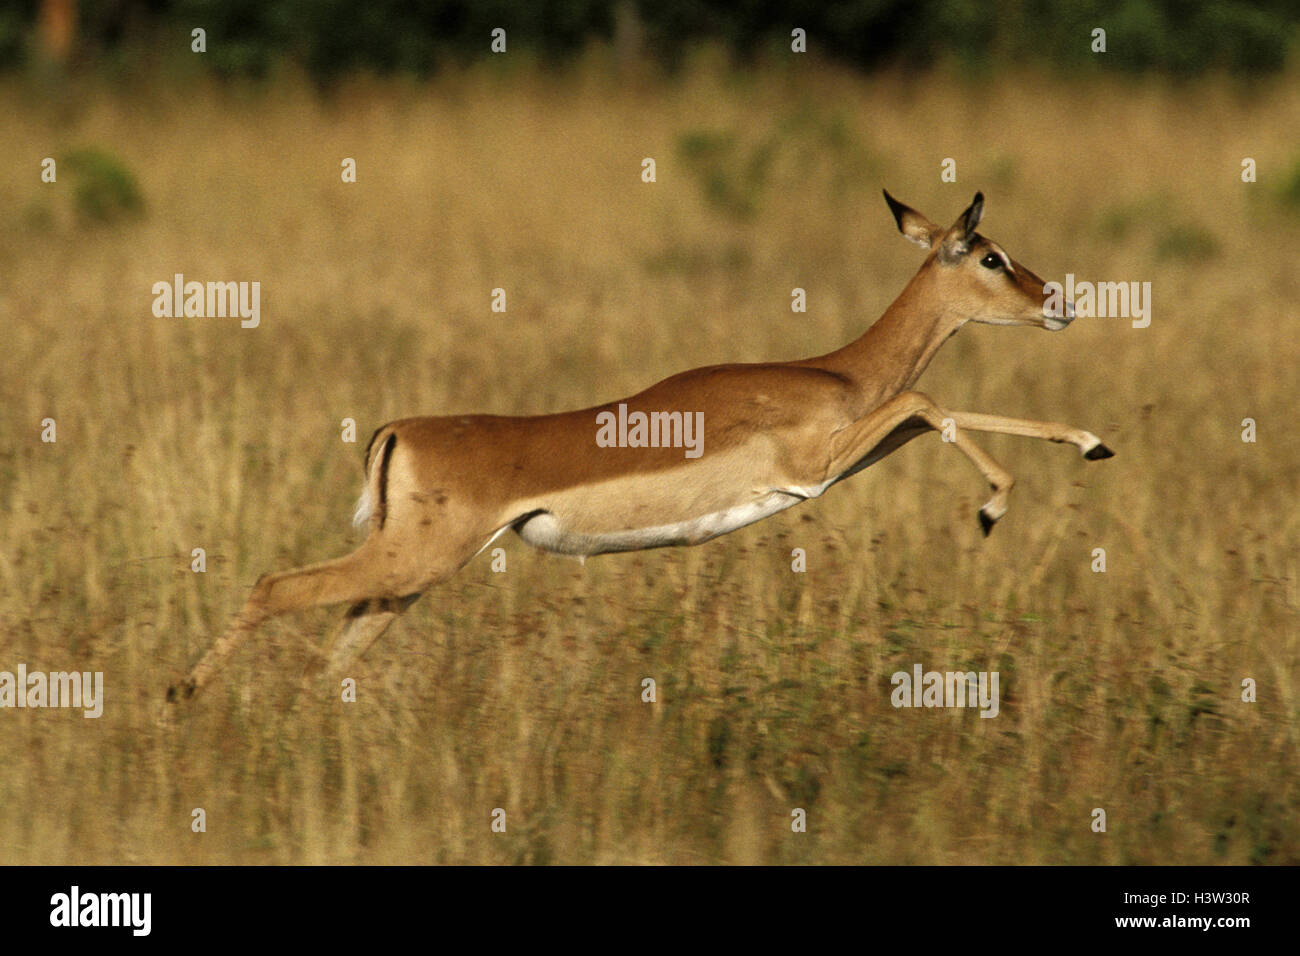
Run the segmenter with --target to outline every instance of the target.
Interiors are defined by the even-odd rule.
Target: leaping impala
[[[270,616],[318,605],[347,602],[352,605],[328,655],[334,673],[365,651],[422,592],[455,573],[508,529],[543,550],[577,556],[702,543],[823,494],[831,485],[873,464],[927,430],[943,430],[950,419],[952,442],[991,484],[993,495],[978,513],[985,535],[1005,513],[1013,477],[969,438],[967,432],[994,432],[1072,443],[1090,460],[1113,455],[1097,436],[1071,426],[946,409],[912,387],[941,345],[967,321],[1063,330],[1074,313],[1054,318],[1045,307],[1044,282],[976,231],[984,207],[981,193],[947,231],[884,193],[901,233],[929,253],[918,272],[884,314],[859,339],[829,354],[799,361],[711,366],[679,373],[628,399],[580,411],[529,417],[473,415],[400,419],[376,430],[366,452],[365,485],[355,519],[370,529],[361,547],[343,558],[260,577],[243,608],[225,633],[168,698],[194,695],[241,640]],[[597,441],[600,422],[625,410],[671,413],[657,420],[666,429],[700,412],[708,435],[695,458],[676,447],[606,447]]]

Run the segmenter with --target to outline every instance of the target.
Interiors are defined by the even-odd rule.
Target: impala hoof
[[[1098,443],[1083,454],[1086,460],[1097,460],[1109,458],[1114,456],[1114,452],[1102,443]]]
[[[193,680],[187,680],[178,685],[170,685],[167,691],[166,698],[167,703],[174,703],[182,697],[189,699],[193,697],[196,689],[195,684]]]
[[[989,535],[994,525],[998,519],[989,514],[985,509],[981,508],[978,515],[982,530],[985,537]]]

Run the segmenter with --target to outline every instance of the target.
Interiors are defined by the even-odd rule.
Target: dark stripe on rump
[[[387,482],[389,464],[396,441],[396,433],[390,433],[383,446],[381,453],[378,490],[379,527],[381,530],[386,520]]]

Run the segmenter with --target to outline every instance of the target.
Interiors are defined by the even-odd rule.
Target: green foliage
[[[1219,244],[1211,232],[1194,224],[1179,222],[1164,227],[1157,235],[1155,249],[1156,257],[1161,260],[1174,259],[1195,262],[1204,261],[1214,257],[1219,252]]]
[[[1136,73],[1154,69],[1190,76],[1209,68],[1219,68],[1246,74],[1272,72],[1282,68],[1286,55],[1286,39],[1293,32],[1295,12],[1281,7],[1272,13],[1239,3],[1189,4],[1175,0],[1131,0],[1118,4],[1082,4],[1089,25],[1080,24],[1086,33],[1094,26],[1107,29],[1107,57],[1126,70]]]
[[[0,9],[0,69],[12,68],[21,65],[25,58],[24,39],[25,24],[21,13],[11,7]]]
[[[1216,256],[1221,247],[1212,232],[1181,213],[1177,201],[1167,194],[1157,193],[1109,207],[1100,214],[1096,227],[1098,235],[1111,242],[1139,239],[1149,244],[1157,260],[1206,261]]]
[[[51,231],[55,225],[55,216],[50,204],[44,201],[31,200],[23,208],[19,220],[23,228],[32,232],[43,233]]]
[[[797,105],[766,128],[738,130],[693,129],[679,135],[676,152],[684,167],[697,179],[702,194],[710,207],[738,221],[751,220],[771,195],[799,184],[822,180],[831,195],[842,196],[876,172],[876,158],[862,145],[841,112],[830,113],[809,102]],[[829,166],[818,169],[818,163],[829,158]],[[818,144],[819,150],[808,149],[809,143]]]
[[[143,197],[135,177],[122,161],[103,149],[89,147],[73,151],[65,156],[58,166],[64,171],[72,173],[75,181],[74,202],[78,216],[87,221],[105,223],[140,214],[144,207]]]
[[[1289,171],[1279,191],[1279,195],[1283,203],[1293,211],[1300,212],[1300,158],[1298,158]]]
[[[689,131],[679,137],[678,154],[700,183],[703,194],[711,206],[738,219],[749,219],[755,212],[770,150],[770,143],[764,143],[750,150],[739,148],[735,133],[712,131]]]

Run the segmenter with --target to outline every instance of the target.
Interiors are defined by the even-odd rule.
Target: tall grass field
[[[0,863],[1081,864],[1300,864],[1300,585],[1300,269],[1300,87],[1292,76],[1256,85],[1037,75],[855,74],[828,66],[734,65],[707,54],[672,76],[588,59],[569,69],[464,67],[423,83],[357,78],[323,93],[291,75],[266,83],[6,79],[0,86],[0,670],[103,672],[103,710],[0,708]],[[357,700],[300,678],[343,614],[338,606],[274,619],[237,652],[203,695],[168,712],[163,694],[217,639],[259,575],[348,553],[366,437],[386,420],[415,414],[541,414],[608,402],[689,367],[821,355],[859,336],[905,287],[924,255],[900,237],[880,188],[947,225],[983,190],[985,233],[1045,279],[1151,282],[1151,322],[1082,317],[1062,332],[970,325],[945,346],[918,385],[946,408],[1066,422],[1099,434],[1117,457],[1092,464],[1068,446],[983,434],[978,442],[1018,478],[1009,512],[986,541],[975,517],[989,490],[956,450],[932,433],[805,505],[701,546],[574,560],[533,551],[513,534],[422,598],[353,669]],[[1000,712],[893,707],[891,674],[924,670],[999,672]],[[154,315],[154,283],[187,279],[260,282],[260,321]]]

